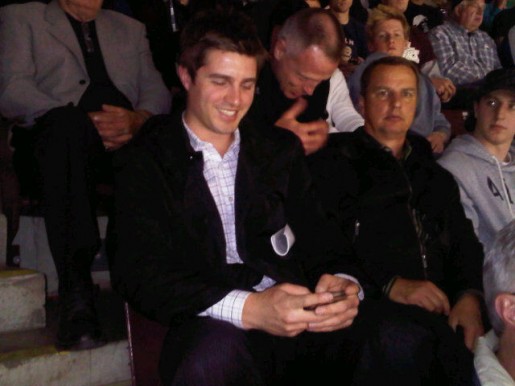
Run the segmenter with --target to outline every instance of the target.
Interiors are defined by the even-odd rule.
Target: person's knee
[[[36,129],[43,136],[54,139],[57,138],[64,139],[78,134],[82,129],[87,128],[89,118],[87,114],[79,108],[74,106],[62,106],[49,110],[47,113],[37,120]]]
[[[160,373],[165,385],[180,385],[187,381],[188,385],[226,385],[259,384],[260,375],[254,362],[254,358],[249,348],[249,343],[244,331],[228,323],[204,318],[209,321],[198,326],[189,326],[188,331],[181,336],[177,336],[185,331],[173,331],[173,337],[167,337],[160,360]]]

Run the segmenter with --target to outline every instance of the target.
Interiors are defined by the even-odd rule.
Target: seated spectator
[[[188,94],[184,113],[151,119],[136,139],[116,155],[116,217],[113,243],[117,246],[112,268],[113,284],[137,311],[165,325],[169,330],[164,342],[159,366],[163,385],[326,385],[336,380],[341,385],[368,386],[384,379],[394,379],[401,385],[467,385],[473,373],[472,355],[447,327],[433,332],[440,324],[422,317],[420,323],[403,317],[409,313],[419,318],[421,310],[388,302],[361,303],[362,295],[356,279],[361,279],[350,255],[344,253],[342,235],[323,215],[314,197],[301,144],[294,134],[283,130],[257,131],[240,121],[252,103],[259,61],[264,54],[251,23],[242,14],[209,12],[198,16],[183,30],[178,72]],[[331,291],[344,291],[344,298],[336,300]]]
[[[350,16],[350,9],[354,0],[329,0],[329,8],[334,14],[340,23],[344,36],[344,49],[343,49],[341,62],[339,68],[347,78],[353,71],[356,65],[362,62],[368,55],[368,51],[364,24]]]
[[[403,14],[394,8],[385,6],[381,4],[371,11],[366,27],[370,50],[372,52],[362,64],[358,66],[352,76],[348,79],[349,91],[354,104],[360,110],[359,104],[361,93],[361,77],[366,68],[376,60],[385,56],[402,56],[408,43],[408,35],[409,27]],[[434,153],[438,154],[443,151],[446,143],[450,136],[450,124],[442,113],[440,101],[431,82],[428,77],[421,75],[418,85],[417,111],[410,130],[425,137],[430,142]]]
[[[459,188],[450,174],[433,160],[427,141],[409,132],[416,108],[419,89],[417,85],[418,71],[413,63],[401,57],[384,57],[369,65],[363,74],[361,92],[365,126],[353,132],[331,135],[326,147],[310,158],[312,174],[318,196],[329,218],[334,219],[352,242],[353,249],[364,270],[379,293],[396,303],[415,305],[445,318],[453,329],[463,327],[465,343],[469,349],[473,348],[476,340],[483,332],[480,304],[482,287],[481,274],[483,251],[470,222],[466,217],[460,203]]]
[[[497,232],[508,223],[515,218],[515,146],[513,142],[515,131],[515,69],[498,69],[488,74],[475,99],[473,112],[468,123],[473,132],[455,138],[448,147],[438,162],[453,174],[460,188],[461,200],[467,216],[473,223],[477,235],[487,252],[490,247]]]
[[[18,126],[13,132],[15,165],[26,167],[17,170],[20,180],[35,186],[34,175],[23,176],[25,170],[37,169],[37,177],[41,182],[42,205],[49,245],[58,275],[60,311],[56,345],[60,349],[85,349],[105,344],[94,308],[94,289],[90,272],[91,263],[100,246],[100,242],[95,207],[95,189],[97,180],[110,181],[112,152],[128,143],[149,116],[170,111],[170,97],[160,75],[154,68],[143,25],[133,19],[114,11],[101,10],[102,1],[53,0],[49,4],[35,3],[7,6],[0,9],[0,114],[14,121]]]
[[[511,7],[500,12],[495,16],[490,33],[496,44],[498,49],[499,58],[503,67],[507,68],[509,67],[513,67],[515,63],[515,7]]]
[[[496,43],[497,44],[501,43],[504,38],[508,35],[508,31],[515,25],[515,7],[511,7],[504,10],[500,12],[495,16],[492,26],[490,34]]]
[[[403,56],[417,63],[421,72],[429,77],[436,91],[442,102],[448,102],[454,96],[456,89],[451,80],[442,76],[435,56],[426,30],[414,24],[410,24],[406,15],[411,3],[409,0],[382,0],[383,4],[394,8],[403,13],[410,26],[408,41],[408,46],[405,51]]]
[[[444,19],[444,15],[443,10],[436,6],[427,5],[423,0],[410,0],[404,14],[410,26],[419,28],[422,32],[426,33],[433,28],[443,23]]]
[[[458,94],[452,102],[454,107],[467,109],[471,107],[470,91],[474,89],[490,71],[501,67],[495,43],[487,33],[479,29],[483,18],[484,0],[452,0],[451,16],[441,25],[431,30],[429,35],[442,75],[450,79],[458,89]]]
[[[265,64],[258,81],[254,102],[247,116],[260,130],[270,130],[278,127],[293,131],[302,141],[306,154],[310,154],[321,148],[325,143],[331,126],[331,131],[351,131],[360,126],[363,120],[354,107],[349,97],[346,81],[338,66],[343,46],[343,40],[339,23],[333,14],[329,11],[317,8],[306,8],[292,14],[272,37],[272,43],[270,63]]]
[[[515,386],[515,295],[515,220],[513,220],[498,233],[491,249],[485,259],[483,274],[483,279],[485,291],[485,301],[493,328],[483,337],[479,338],[475,351],[475,366],[482,386]]]
[[[481,25],[481,29],[489,33],[490,34],[493,22],[495,18],[501,11],[506,9],[507,5],[507,0],[491,0],[485,3],[485,7],[483,13],[483,21]]]

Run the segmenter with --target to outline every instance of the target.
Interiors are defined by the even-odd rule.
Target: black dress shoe
[[[66,350],[75,351],[89,349],[104,346],[107,342],[100,328],[94,306],[92,295],[84,291],[72,291],[71,293],[64,295],[60,301],[59,321],[56,344],[57,350]]]

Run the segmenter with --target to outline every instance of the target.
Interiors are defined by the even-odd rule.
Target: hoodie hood
[[[494,166],[498,163],[497,159],[489,153],[481,143],[474,137],[470,134],[464,134],[453,139],[445,151],[445,154],[451,154],[454,152],[463,153],[474,158],[480,159]],[[501,168],[505,171],[515,172],[515,145],[513,142],[509,150],[510,158],[509,163],[501,163]]]

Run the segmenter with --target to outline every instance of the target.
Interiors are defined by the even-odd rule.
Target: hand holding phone
[[[346,292],[342,291],[328,291],[333,294],[333,298],[331,302],[325,303],[321,303],[314,305],[306,307],[304,307],[304,310],[310,311],[314,310],[319,306],[330,304],[334,303],[347,298]]]

